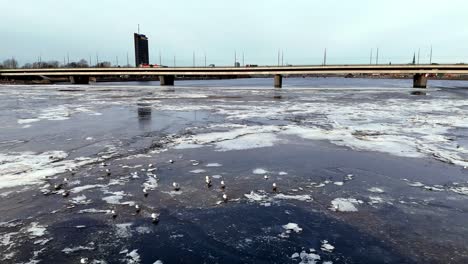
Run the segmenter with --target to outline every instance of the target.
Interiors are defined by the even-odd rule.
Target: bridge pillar
[[[174,75],[162,75],[164,76],[159,76],[160,81],[160,85],[163,86],[172,86],[174,85],[174,81],[175,77]]]
[[[274,88],[282,88],[282,75],[278,74],[277,73],[274,77]]]
[[[74,84],[89,84],[90,81],[90,77],[88,76],[81,75],[78,75],[74,76],[70,76],[69,78],[71,83]]]
[[[413,78],[413,88],[427,88],[427,82],[428,80],[426,74],[421,74],[417,73],[419,74],[415,74]]]

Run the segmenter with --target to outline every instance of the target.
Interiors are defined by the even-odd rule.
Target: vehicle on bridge
[[[166,68],[167,66],[155,64],[141,64],[140,63],[139,68]]]

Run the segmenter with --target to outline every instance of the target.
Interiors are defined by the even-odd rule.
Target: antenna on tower
[[[138,24],[138,34],[140,34],[140,24]]]

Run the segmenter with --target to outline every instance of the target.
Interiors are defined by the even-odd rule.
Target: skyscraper
[[[136,67],[138,67],[143,64],[149,64],[149,58],[148,43],[148,39],[145,35],[137,33],[134,33],[135,53],[135,63]]]

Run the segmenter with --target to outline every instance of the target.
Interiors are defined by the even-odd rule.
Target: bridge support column
[[[274,88],[282,88],[282,75],[278,74],[277,73],[274,77]]]
[[[427,88],[427,82],[428,80],[425,74],[421,74],[417,73],[419,74],[415,74],[413,78],[413,88]]]
[[[91,77],[82,75],[79,75],[75,76],[70,76],[69,78],[71,83],[74,84],[89,84],[90,80],[90,78]]]
[[[163,86],[173,86],[174,84],[175,76],[173,75],[162,75],[164,76],[159,76],[160,81],[160,85]]]

